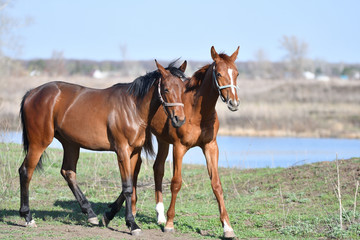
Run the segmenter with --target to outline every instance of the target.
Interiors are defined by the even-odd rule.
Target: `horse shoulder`
[[[204,144],[208,143],[212,141],[217,138],[216,137],[219,129],[219,122],[216,111],[214,111],[214,113],[207,118],[203,119],[201,125],[201,134],[200,139],[201,137],[201,143]]]
[[[108,118],[108,132],[113,140],[115,145],[122,145],[124,144],[133,147],[133,148],[140,147],[144,144],[146,135],[145,130],[147,125],[139,116],[137,111],[135,111],[136,107],[133,102],[129,101],[130,102],[124,102],[110,112]]]

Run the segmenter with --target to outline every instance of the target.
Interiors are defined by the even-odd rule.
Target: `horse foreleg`
[[[174,145],[173,152],[174,165],[173,168],[173,177],[171,183],[171,194],[172,192],[171,202],[169,208],[167,212],[167,218],[168,216],[167,222],[164,228],[165,233],[166,232],[173,232],[174,230],[174,223],[173,223],[175,215],[175,207],[176,199],[177,195],[181,188],[182,182],[181,170],[182,166],[182,161],[183,157],[187,150],[183,145],[177,144],[179,145]]]
[[[125,218],[126,224],[130,229],[132,235],[138,235],[142,232],[141,231],[140,227],[136,224],[134,217],[132,213],[132,204],[131,199],[133,191],[133,181],[131,167],[130,159],[126,153],[125,151],[119,154],[118,152],[118,163],[121,175],[122,183],[122,194],[124,195],[125,201]]]
[[[222,224],[224,231],[224,238],[231,238],[236,237],[230,223],[227,211],[226,210],[224,201],[223,192],[218,172],[218,161],[219,153],[218,146],[216,140],[215,140],[205,145],[203,148],[202,148],[206,158],[207,164],[208,173],[211,181],[211,186],[214,193],[216,197],[218,203],[220,214],[220,220]]]
[[[166,223],[166,220],[164,212],[164,208],[162,192],[162,183],[164,174],[164,170],[166,158],[168,156],[169,144],[161,141],[158,138],[158,152],[153,166],[155,185],[155,197],[156,205],[155,209],[157,213],[157,220],[158,224],[162,224]]]
[[[133,191],[131,199],[132,201],[132,213],[135,217],[136,215],[136,211],[137,193],[137,184],[138,174],[139,174],[142,162],[140,152],[131,157],[131,166],[133,174]]]
[[[133,191],[131,201],[132,199],[132,213],[135,217],[136,213],[136,204],[137,198],[136,189],[137,179],[140,169],[142,161],[140,154],[135,154],[131,159],[131,163],[134,174],[133,175]],[[113,203],[109,205],[110,211],[104,213],[102,220],[105,227],[106,226],[107,227],[110,222],[119,211],[120,211],[123,204],[125,200],[125,197],[122,191],[121,193],[117,199]]]

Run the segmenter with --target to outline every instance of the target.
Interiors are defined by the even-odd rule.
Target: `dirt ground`
[[[185,239],[190,240],[195,239],[199,239],[189,234],[171,233],[164,233],[160,227],[158,230],[150,229],[143,229],[141,235],[136,237],[132,236],[126,227],[119,227],[109,226],[109,228],[101,227],[96,227],[76,225],[48,225],[45,223],[38,224],[38,228],[29,228],[25,227],[23,222],[7,222],[7,225],[0,224],[0,239],[34,239],[38,240],[45,239],[95,239],[133,239],[172,240],[179,239],[177,240]]]

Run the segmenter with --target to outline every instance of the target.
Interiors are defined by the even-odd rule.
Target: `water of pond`
[[[360,139],[330,139],[308,138],[273,138],[251,137],[218,136],[217,140],[219,147],[219,166],[224,167],[251,168],[274,167],[287,167],[321,161],[330,161],[335,160],[337,154],[339,159],[347,159],[353,157],[360,157]],[[201,149],[197,147],[188,151],[184,157],[183,163],[198,164],[207,164]],[[0,132],[0,142],[8,142],[21,143],[21,133],[17,132]],[[55,139],[49,147],[57,148],[61,148],[61,144]],[[172,162],[172,148],[169,154],[168,159]]]

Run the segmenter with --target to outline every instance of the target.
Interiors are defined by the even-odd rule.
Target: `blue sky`
[[[30,16],[33,20],[32,25],[14,30],[21,38],[22,51],[18,58],[24,59],[39,58],[49,58],[53,51],[63,51],[65,58],[104,60],[123,60],[119,45],[126,45],[128,60],[147,60],[156,58],[160,60],[171,60],[179,57],[183,59],[211,61],[210,48],[213,44],[216,49],[231,54],[240,44],[239,61],[253,60],[255,53],[261,48],[270,60],[280,61],[286,53],[280,48],[280,40],[283,35],[293,35],[309,44],[308,57],[334,62],[360,63],[360,0],[273,0],[269,1],[252,0],[243,1],[237,0],[205,1],[185,0],[179,1],[137,0],[131,1],[53,0],[49,1],[39,0],[16,0],[6,11],[9,16],[20,19]]]

